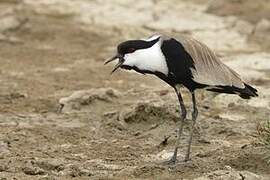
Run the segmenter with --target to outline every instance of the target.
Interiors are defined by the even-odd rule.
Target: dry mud
[[[0,83],[0,179],[38,179],[42,180],[65,179],[195,179],[199,180],[218,179],[270,179],[270,165],[266,162],[270,152],[258,140],[257,126],[270,118],[270,62],[269,43],[261,40],[269,37],[270,23],[267,18],[249,21],[244,14],[240,17],[230,11],[223,17],[215,15],[214,9],[221,7],[205,0],[197,1],[146,1],[140,0],[135,3],[131,0],[106,1],[92,0],[5,0],[0,2]],[[234,69],[259,90],[259,97],[249,100],[243,100],[236,96],[198,91],[199,113],[198,122],[192,147],[192,161],[185,163],[180,162],[175,166],[165,166],[160,163],[172,155],[175,139],[175,130],[179,115],[177,100],[173,91],[165,84],[153,76],[143,76],[135,73],[119,71],[112,76],[108,75],[113,66],[103,66],[103,61],[114,53],[116,44],[129,38],[140,38],[148,36],[155,32],[162,32],[176,37],[182,34],[191,35],[208,44],[222,59],[227,64]],[[182,138],[179,159],[183,158],[191,120],[188,120]],[[190,107],[190,97],[186,90],[182,90],[186,104]],[[166,143],[162,143],[168,135],[172,135]],[[56,112],[62,105],[62,113]],[[227,10],[232,5],[228,1]],[[245,3],[240,7],[245,9]]]

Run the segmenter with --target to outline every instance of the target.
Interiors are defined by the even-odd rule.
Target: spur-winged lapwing
[[[194,125],[195,125],[198,112],[196,104],[195,90],[203,88],[207,90],[221,93],[236,94],[245,99],[257,96],[257,90],[244,82],[236,72],[221,62],[219,58],[204,44],[190,37],[186,37],[184,36],[177,39],[172,38],[168,38],[162,35],[155,35],[145,40],[131,40],[120,43],[117,48],[117,54],[105,62],[106,64],[114,60],[120,59],[112,71],[112,73],[119,68],[131,70],[144,74],[154,74],[174,88],[178,98],[181,110],[180,123],[178,131],[178,135],[173,156],[169,161],[171,163],[175,163],[177,159],[177,154],[180,139],[183,129],[184,122],[186,118],[186,110],[180,91],[180,87],[183,86],[187,88],[191,93],[193,105],[192,122],[186,155],[184,160],[187,161],[190,159],[190,150],[193,134]]]

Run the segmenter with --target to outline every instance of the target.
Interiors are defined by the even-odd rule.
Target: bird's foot
[[[175,152],[172,157],[168,160],[162,162],[161,164],[164,165],[174,166],[178,161],[177,159],[177,155]]]
[[[175,164],[179,161],[175,158],[172,158],[168,160],[162,162],[161,164],[167,166],[172,166],[177,165]]]
[[[184,163],[185,162],[191,161],[191,158],[188,156],[187,155],[184,159]]]
[[[183,160],[179,160],[172,158],[171,159],[164,161],[161,163],[159,164],[166,166],[175,167],[177,165],[184,165],[189,163],[192,162],[191,158],[186,159],[186,158]]]
[[[191,159],[189,155],[186,155],[184,159],[182,160],[178,160],[176,155],[174,154],[170,159],[165,161],[161,162],[161,165],[170,166],[175,166],[177,164],[185,164],[192,161],[191,160]]]
[[[185,156],[184,161],[185,162],[187,162],[191,160],[190,155],[191,154],[190,151],[188,151]]]

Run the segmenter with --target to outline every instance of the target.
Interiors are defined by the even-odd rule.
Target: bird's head
[[[161,43],[162,43],[159,35],[155,35],[145,40],[130,40],[120,43],[117,48],[117,52],[116,55],[106,61],[105,64],[109,64],[108,63],[118,59],[118,63],[117,63],[112,71],[112,73],[116,71],[119,68],[128,69],[128,70],[132,69],[141,72],[149,72],[151,73],[158,72],[162,73],[167,74],[168,69],[166,63],[165,58],[161,50]]]

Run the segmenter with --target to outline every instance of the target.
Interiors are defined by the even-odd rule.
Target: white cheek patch
[[[127,65],[132,67],[134,66],[141,70],[145,70],[153,72],[160,72],[166,75],[168,75],[168,69],[167,65],[166,60],[160,48],[160,42],[155,43],[152,47],[145,49],[141,49],[137,50],[133,53],[127,54],[124,56],[125,61],[124,61],[123,65]]]

